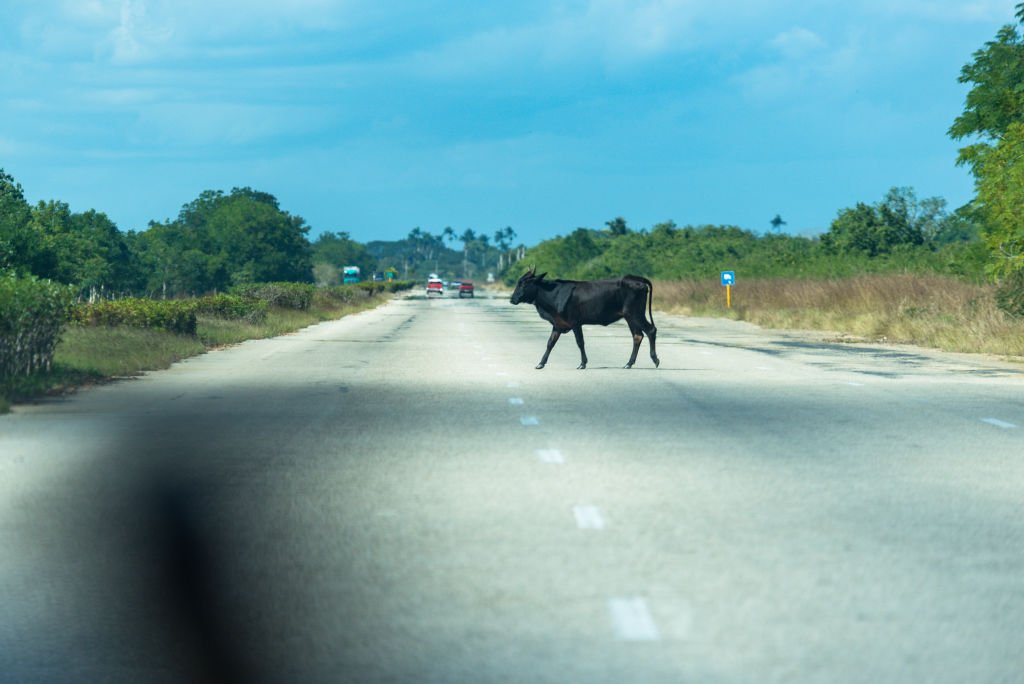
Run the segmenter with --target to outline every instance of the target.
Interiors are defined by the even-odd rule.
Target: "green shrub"
[[[222,294],[210,295],[194,300],[196,314],[214,318],[243,320],[249,323],[255,324],[262,323],[266,318],[269,306],[266,300],[243,297],[238,295]]]
[[[73,296],[72,288],[32,277],[19,277],[11,273],[0,274],[0,388],[11,387],[15,378],[50,368],[55,348],[68,317],[68,312]]]
[[[307,310],[312,302],[316,289],[315,285],[302,283],[280,282],[272,282],[270,283],[254,283],[238,285],[231,289],[232,294],[245,298],[265,301],[267,305],[300,310]]]
[[[351,304],[358,297],[362,298],[362,294],[358,289],[357,285],[347,284],[349,285],[340,285],[322,288],[318,288],[315,296],[318,303],[328,307]]]
[[[995,297],[997,305],[1001,310],[1015,317],[1024,317],[1024,272],[1016,271],[1002,279],[996,288]]]
[[[175,333],[194,336],[196,332],[196,300],[156,300],[137,298],[127,298],[118,300],[79,304],[72,309],[72,320],[79,325],[100,325],[111,326],[124,325],[143,328],[163,329]]]

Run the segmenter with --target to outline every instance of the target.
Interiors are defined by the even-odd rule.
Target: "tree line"
[[[107,215],[96,210],[73,212],[67,203],[53,200],[30,205],[19,182],[0,168],[0,271],[72,285],[84,296],[99,297],[131,295],[170,298],[225,291],[240,284],[287,281],[332,286],[340,283],[344,266],[358,266],[367,279],[375,272],[397,269],[402,279],[419,279],[434,271],[450,277],[480,277],[499,271],[526,248],[511,246],[517,234],[510,226],[496,231],[493,237],[468,229],[458,235],[449,226],[435,235],[416,227],[402,240],[358,243],[345,231],[328,231],[309,241],[310,228],[302,218],[281,208],[274,195],[243,186],[228,192],[209,190],[183,206],[174,220],[151,221],[145,230],[122,232]]]
[[[968,208],[949,213],[942,198],[918,199],[913,188],[893,188],[875,204],[861,203],[840,211],[827,232],[817,237],[795,236],[773,231],[760,234],[735,226],[677,226],[672,220],[634,231],[622,216],[608,221],[603,229],[579,228],[569,234],[540,243],[525,253],[525,263],[536,264],[560,278],[581,279],[614,277],[626,273],[636,273],[659,279],[693,279],[716,278],[721,270],[736,270],[738,277],[843,277],[868,272],[908,271],[944,273],[977,280],[984,279],[988,253],[980,237],[981,226]],[[504,279],[511,284],[520,274],[520,269],[510,269]]]

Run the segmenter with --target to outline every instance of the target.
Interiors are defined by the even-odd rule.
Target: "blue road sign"
[[[721,286],[731,286],[735,284],[735,273],[732,271],[721,271]]]

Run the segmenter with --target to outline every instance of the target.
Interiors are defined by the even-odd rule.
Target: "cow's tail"
[[[653,303],[653,285],[651,281],[647,278],[643,278],[643,281],[647,289],[648,309],[648,316],[650,320],[652,327],[654,326],[653,313],[652,309]]]
[[[645,286],[647,303],[647,309],[648,317],[652,326],[654,326],[652,307],[653,301],[653,283],[648,279],[641,276],[630,275],[625,277],[634,279],[641,282]]]

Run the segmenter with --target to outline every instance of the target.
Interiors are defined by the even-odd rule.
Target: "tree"
[[[780,232],[782,226],[786,225],[786,221],[782,219],[781,215],[776,214],[774,218],[769,222],[772,228],[776,233]]]
[[[1024,164],[1021,160],[1024,155],[1024,123],[1011,123],[998,145],[988,147],[977,155],[975,168],[977,197],[976,201],[985,217],[984,238],[992,253],[992,273],[998,277],[1008,276],[1024,271]]]
[[[126,238],[105,214],[92,210],[81,213],[72,213],[67,203],[56,201],[40,201],[32,211],[31,226],[40,246],[40,253],[46,257],[37,260],[37,275],[68,284],[93,293],[102,291],[123,292],[135,290],[140,284],[133,257]]]
[[[926,231],[936,232],[936,224],[944,214],[945,201],[940,198],[930,198],[919,202],[913,189],[895,187],[890,189],[882,201],[871,206],[859,202],[855,207],[841,210],[828,231],[821,238],[822,245],[830,254],[861,254],[871,257],[889,254],[898,246],[918,246],[925,243]]]
[[[1015,25],[1006,25],[999,30],[995,39],[973,54],[973,61],[962,69],[960,82],[974,84],[966,97],[965,110],[954,122],[948,133],[956,140],[973,137],[979,140],[960,149],[958,164],[969,166],[975,178],[976,204],[985,224],[983,234],[992,256],[991,270],[994,275],[1020,284],[1021,279],[1013,276],[1024,272],[1024,168],[1024,86],[1024,39]],[[1024,25],[1024,3],[1016,5],[1015,17]]]
[[[312,258],[315,280],[319,285],[339,285],[343,267],[352,265],[357,266],[365,273],[375,271],[376,261],[368,252],[366,246],[351,239],[348,233],[343,231],[335,232],[328,231],[321,234],[312,244]]]
[[[516,232],[509,226],[502,229],[497,230],[494,235],[494,243],[499,251],[498,271],[505,269],[506,255],[508,258],[508,264],[511,265],[512,261],[512,254],[508,254],[512,244],[516,236]]]
[[[312,282],[311,248],[305,234],[310,230],[302,218],[281,210],[273,195],[248,188],[235,188],[228,194],[218,191],[205,191],[195,200],[183,206],[176,221],[163,224],[151,223],[149,229],[135,239],[140,259],[152,272],[147,285],[149,290],[160,289],[166,296],[226,289],[236,283],[275,281]]]
[[[606,225],[609,233],[614,236],[622,236],[628,234],[630,231],[627,225],[626,220],[622,217],[618,217],[606,222]]]
[[[982,145],[1000,139],[1012,123],[1024,121],[1024,89],[1020,88],[1024,80],[1024,39],[1014,24],[1006,24],[998,32],[996,38],[974,53],[972,62],[962,67],[959,82],[973,85],[966,98],[964,112],[956,118],[949,131],[951,138],[958,140],[977,135],[986,141]],[[974,146],[967,146],[960,151],[960,162],[972,165],[976,150]],[[1024,23],[1024,3],[1018,3],[1015,14],[1019,23]]]
[[[469,267],[470,266],[469,259],[470,248],[477,239],[476,233],[471,229],[467,228],[459,238],[459,239],[463,244],[463,274],[466,276],[471,276],[473,275]]]
[[[36,260],[41,256],[38,243],[35,239],[29,224],[31,219],[31,209],[24,196],[22,186],[0,167],[0,269],[9,269],[25,274],[36,273]]]

